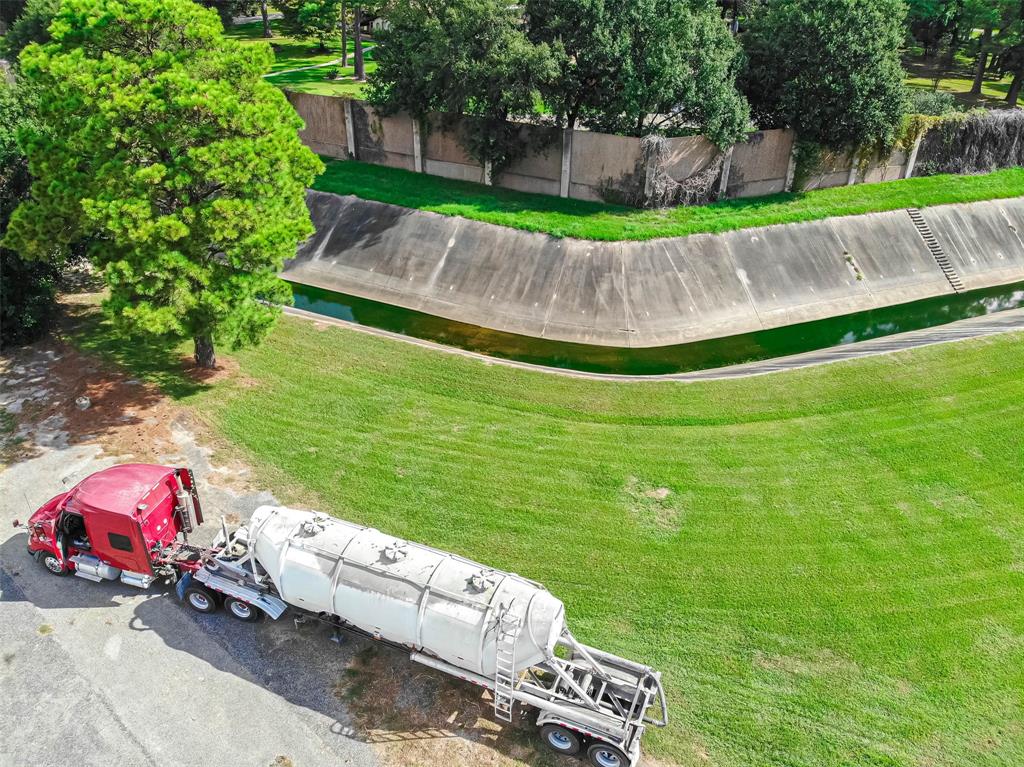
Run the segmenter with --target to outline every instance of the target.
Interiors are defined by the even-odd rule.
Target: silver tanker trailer
[[[201,613],[216,609],[215,592],[226,596],[229,612],[243,620],[255,619],[261,610],[276,619],[290,606],[334,625],[410,650],[410,659],[491,690],[496,718],[511,722],[515,703],[536,708],[542,741],[558,753],[585,755],[595,767],[631,767],[639,762],[641,736],[648,725],[665,726],[668,711],[658,671],[577,642],[566,625],[563,604],[540,584],[451,554],[319,513],[265,505],[254,512],[248,525],[229,534],[225,526],[202,567],[186,574],[178,584],[178,595]]]

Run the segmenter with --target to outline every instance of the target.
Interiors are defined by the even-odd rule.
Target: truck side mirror
[[[14,520],[13,521],[13,527],[17,528],[21,526],[20,520],[16,519]]]

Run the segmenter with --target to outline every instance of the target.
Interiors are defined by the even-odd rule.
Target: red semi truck
[[[198,568],[200,551],[183,540],[202,520],[202,513],[191,470],[144,464],[124,464],[92,474],[69,490],[50,499],[30,517],[27,526],[29,532],[28,549],[50,572],[59,575],[73,572],[92,581],[119,579],[128,584],[146,588],[158,577],[175,576]]]

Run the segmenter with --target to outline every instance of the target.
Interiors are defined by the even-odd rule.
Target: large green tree
[[[589,117],[586,124],[595,129],[638,136],[654,133],[674,134],[700,132],[723,147],[742,139],[748,131],[749,113],[747,103],[736,87],[736,79],[741,68],[742,52],[723,20],[714,0],[609,0],[612,24],[626,44],[615,70],[615,77],[607,103]]]
[[[529,38],[537,43],[547,43],[553,50],[558,67],[558,77],[547,84],[542,93],[545,105],[552,111],[560,124],[572,128],[582,119],[604,111],[610,97],[614,96],[616,74],[628,45],[628,38],[617,29],[611,0],[526,0],[525,7]]]
[[[511,119],[536,114],[538,93],[557,73],[549,46],[532,43],[525,34],[520,9],[505,0],[397,0],[383,9],[391,27],[381,33],[374,57],[378,67],[369,79],[369,100],[386,114],[404,111],[421,120],[433,111],[443,113],[453,120],[464,114],[472,119],[462,122],[463,136],[468,151],[481,161],[490,163],[497,172],[525,149],[518,126]]]
[[[744,137],[749,121],[747,105],[735,86],[742,54],[713,0],[527,0],[525,8],[531,40],[550,44],[559,66],[559,77],[542,89],[544,102],[566,126],[578,119],[583,125],[605,131],[640,136],[653,133],[703,132],[722,147]]]
[[[323,51],[327,50],[327,42],[337,36],[340,31],[342,8],[342,0],[278,0],[276,6],[281,10],[284,27],[296,36],[317,41],[319,49]]]
[[[742,84],[760,127],[792,127],[802,138],[839,151],[876,142],[886,145],[894,140],[907,103],[899,52],[903,38],[906,9],[901,0],[769,0],[754,11],[741,38],[749,60]]]
[[[29,258],[46,258],[55,245],[88,239],[90,259],[101,269],[111,292],[105,306],[115,320],[142,331],[194,339],[198,365],[214,366],[214,340],[236,347],[258,341],[270,330],[280,311],[274,305],[290,301],[288,287],[276,274],[312,229],[303,194],[322,164],[297,138],[301,123],[281,92],[261,78],[273,59],[268,45],[243,46],[224,38],[218,16],[188,0],[65,0],[50,29],[51,43],[26,47],[21,58],[21,77],[40,94],[38,117],[47,129],[21,134],[34,179],[30,198],[14,212],[4,243]]]

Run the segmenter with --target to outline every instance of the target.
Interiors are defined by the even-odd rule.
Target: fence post
[[[718,198],[724,197],[727,191],[728,183],[735,144],[730,146],[726,151],[721,172],[718,194]]]
[[[414,170],[419,173],[423,173],[423,166],[422,149],[420,129],[420,120],[414,117],[412,119],[412,134],[413,150]]]
[[[492,164],[489,159],[485,161],[483,167],[483,184],[490,186],[492,185]]]
[[[915,167],[919,149],[920,147],[923,136],[923,134],[917,137],[908,156],[904,173],[903,178],[907,179],[911,178]]]
[[[346,127],[346,138],[348,146],[348,153],[351,159],[358,159],[356,148],[352,103],[351,99],[345,99],[343,108]]]
[[[566,199],[569,195],[571,172],[571,159],[574,131],[571,127],[562,131],[562,150],[560,179],[559,196]]]

